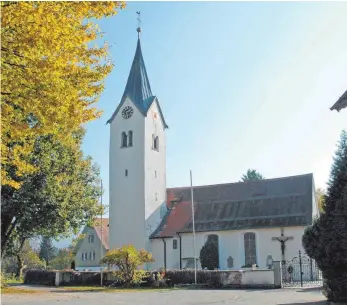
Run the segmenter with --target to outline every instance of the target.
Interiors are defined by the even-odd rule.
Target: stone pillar
[[[55,286],[59,286],[61,282],[63,273],[60,272],[56,272],[55,275]]]
[[[274,287],[277,288],[282,288],[282,265],[281,261],[273,261],[274,280]]]

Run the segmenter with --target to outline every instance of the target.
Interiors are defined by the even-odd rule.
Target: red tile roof
[[[96,222],[97,223],[93,226],[100,240],[101,238],[101,228],[102,230],[102,243],[106,249],[107,251],[109,248],[109,219],[107,218],[103,218],[102,221],[102,226],[100,226],[101,222],[101,219],[97,219]]]
[[[192,216],[191,201],[184,201],[174,205],[168,212],[166,217],[162,220],[165,221],[165,225],[158,227],[161,229],[153,235],[156,237],[171,237],[173,236],[182,229],[189,223]]]

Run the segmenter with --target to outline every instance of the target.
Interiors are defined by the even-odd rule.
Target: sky
[[[101,118],[88,124],[83,147],[84,154],[91,156],[100,166],[105,191],[102,202],[108,204],[110,126],[105,124],[119,103],[125,87],[134,55],[137,41],[137,11],[141,11],[141,42],[143,55],[153,94],[158,97],[166,121],[169,126],[166,137],[167,155],[167,187],[186,186],[190,184],[189,171],[193,171],[193,184],[198,185],[237,182],[249,168],[254,168],[267,178],[313,173],[316,187],[325,187],[328,180],[334,152],[342,130],[347,128],[347,109],[337,112],[329,109],[347,89],[347,20],[345,16],[347,2],[128,2],[126,8],[113,17],[97,21],[104,35],[103,39],[110,45],[110,58],[116,66],[106,80],[105,88],[97,108],[104,110]]]

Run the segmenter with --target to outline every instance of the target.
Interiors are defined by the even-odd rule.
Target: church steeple
[[[141,29],[139,26],[137,29],[138,34],[138,38],[136,50],[127,82],[120,104],[115,111],[107,123],[111,123],[116,115],[119,109],[126,97],[128,97],[145,116],[155,97],[152,93],[142,53],[141,47],[140,36]]]
[[[135,54],[129,75],[125,89],[123,95],[122,100],[127,96],[131,99],[134,104],[144,113],[146,113],[151,102],[153,97],[148,77],[146,70],[141,48],[140,38],[138,38],[137,46]]]

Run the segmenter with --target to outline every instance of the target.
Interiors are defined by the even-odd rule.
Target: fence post
[[[302,265],[302,261],[301,252],[299,249],[299,259],[300,271],[300,275],[301,287],[303,287],[303,278]]]
[[[281,261],[273,261],[273,265],[274,279],[274,287],[277,288],[281,288],[283,287],[282,278],[282,265]]]
[[[310,259],[310,267],[311,281],[313,281],[313,262],[311,258]]]

